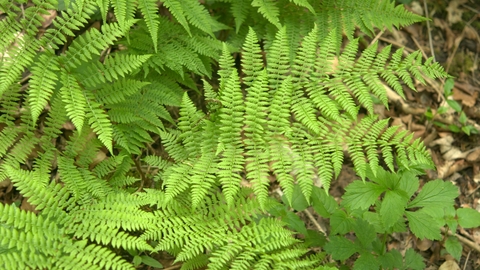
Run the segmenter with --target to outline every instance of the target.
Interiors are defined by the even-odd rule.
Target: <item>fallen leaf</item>
[[[430,249],[433,244],[433,241],[428,239],[418,239],[417,237],[416,244],[417,248],[421,251],[425,251],[429,249]]]
[[[438,18],[434,18],[434,26],[438,27],[445,31],[445,41],[444,50],[446,50],[448,51],[453,48],[455,37],[455,35],[448,25],[448,23]]]
[[[467,160],[467,161],[471,162],[480,161],[480,148],[477,148],[475,149],[468,154],[466,158]]]
[[[473,94],[471,95],[464,92],[455,87],[453,89],[453,99],[459,101],[461,101],[463,105],[468,106],[466,107],[471,107],[475,105],[477,97],[478,97],[478,92],[473,92]]]
[[[463,4],[467,2],[467,0],[452,0],[454,1],[450,1],[448,6],[446,9],[447,13],[448,12],[447,16],[447,20],[450,25],[455,24],[453,23],[461,22],[462,20],[463,9],[459,8],[459,5]]]
[[[458,265],[454,260],[448,260],[442,264],[438,269],[439,270],[461,270],[461,269]]]

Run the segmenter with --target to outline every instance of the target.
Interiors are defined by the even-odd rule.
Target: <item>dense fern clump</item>
[[[0,265],[2,269],[39,268],[132,269],[142,263],[157,267],[156,252],[167,251],[186,269],[206,267],[212,269],[335,269],[325,260],[326,252],[315,252],[310,247],[323,245],[310,239],[326,239],[322,234],[293,224],[299,218],[288,209],[302,200],[318,208],[321,200],[331,202],[326,192],[340,171],[346,155],[352,160],[359,177],[364,181],[385,166],[392,172],[433,166],[424,145],[409,133],[388,125],[388,119],[378,119],[373,110],[374,98],[389,106],[385,87],[390,87],[403,96],[403,87],[414,88],[414,81],[447,76],[442,68],[430,59],[423,62],[419,51],[404,57],[401,49],[393,52],[390,45],[378,51],[377,42],[362,50],[354,36],[355,27],[368,34],[373,34],[375,28],[404,26],[424,19],[387,0],[349,1],[267,0],[198,0],[82,1],[35,0],[31,2],[0,0],[0,120],[0,181],[10,181],[35,209],[35,213],[21,210],[15,205],[0,205]],[[279,203],[269,192],[274,181],[279,183],[285,201]],[[58,11],[52,23],[45,29],[44,17],[54,10]],[[91,22],[101,18],[101,26],[91,26]],[[204,103],[192,98],[204,94]],[[347,46],[340,47],[344,36],[348,39]]]

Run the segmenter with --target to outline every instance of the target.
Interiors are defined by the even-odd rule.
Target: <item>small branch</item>
[[[316,220],[314,217],[307,208],[303,211],[307,216],[312,223],[314,224],[318,231],[322,232],[326,237],[328,239],[327,233],[326,232],[320,225]]]
[[[433,56],[433,61],[436,62],[436,60],[433,45],[432,37],[431,33],[430,24],[429,20],[426,21],[427,25],[427,28],[429,40],[429,42],[432,58]],[[424,5],[425,15],[428,19],[429,15],[429,14],[427,5],[426,0],[423,0]]]
[[[139,187],[136,192],[138,192],[142,191],[144,184],[146,180],[145,176],[142,170],[140,162],[139,163],[138,159],[134,159],[134,162],[136,166],[137,170],[139,173],[141,178],[141,182]]]
[[[370,45],[371,45],[377,41],[383,34],[386,28],[384,28],[384,29],[380,31],[370,43]]]

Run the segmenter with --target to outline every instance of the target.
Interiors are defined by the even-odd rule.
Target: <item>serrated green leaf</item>
[[[454,80],[451,78],[450,78],[446,80],[444,86],[444,93],[445,97],[449,97],[452,93],[452,90],[454,86]]]
[[[386,270],[401,269],[402,269],[403,265],[403,258],[401,254],[398,250],[394,249],[392,249],[392,250],[382,255],[377,258],[381,265],[382,269]]]
[[[405,223],[403,217],[400,217],[397,221],[393,226],[389,228],[384,225],[383,224],[378,213],[370,212],[366,212],[363,214],[363,218],[368,221],[368,222],[374,226],[377,233],[388,233],[390,234],[394,232],[405,232],[407,231]]]
[[[445,100],[447,101],[448,105],[452,108],[457,112],[458,112],[458,113],[462,111],[462,107],[461,106],[457,101],[449,99]]]
[[[429,211],[429,215],[439,223],[446,223],[448,227],[454,230],[457,226],[456,213],[455,209],[453,205],[452,205],[448,207],[429,207],[424,210]]]
[[[407,208],[420,207],[424,206],[426,207],[430,206],[439,207],[447,207],[453,205],[455,199],[458,195],[458,188],[451,183],[439,179],[437,180],[431,181],[424,185],[422,189],[416,198],[412,202],[408,204]]]
[[[355,222],[353,218],[349,217],[343,210],[337,210],[331,215],[330,220],[330,224],[332,229],[331,234],[344,234],[352,230],[353,230],[354,222]]]
[[[462,129],[463,132],[469,136],[470,136],[470,126],[463,126]]]
[[[304,243],[309,247],[322,247],[324,246],[326,242],[326,238],[324,234],[316,230],[307,230],[307,234],[305,236],[305,241]]]
[[[382,187],[371,182],[365,182],[357,180],[348,185],[345,189],[346,193],[342,197],[342,205],[349,207],[352,209],[360,208],[363,209],[367,209],[376,202],[381,193],[385,191],[385,188]]]
[[[327,253],[331,255],[334,260],[345,260],[349,258],[351,256],[358,251],[358,247],[352,242],[346,238],[342,236],[334,236],[330,237],[330,242],[326,244],[324,248]]]
[[[282,217],[286,216],[287,211],[288,211],[286,206],[279,203],[279,204],[273,207],[268,210],[268,213],[276,217]]]
[[[311,197],[314,210],[321,216],[327,218],[331,216],[336,210],[338,207],[338,205],[334,198],[326,193],[325,190],[317,187],[313,187]]]
[[[462,111],[459,117],[459,122],[464,125],[465,123],[466,125],[467,117],[466,115],[465,112]]]
[[[367,249],[376,238],[376,232],[374,226],[372,225],[368,222],[364,220],[359,218],[360,219],[357,219],[355,224],[354,227],[354,231],[357,237],[357,238],[360,242]]]
[[[459,225],[463,227],[464,228],[469,228],[480,227],[480,212],[470,208],[461,208],[456,210]]]
[[[151,257],[147,256],[141,256],[142,260],[142,262],[146,265],[156,268],[160,268],[163,269],[163,265],[158,261]]]
[[[414,235],[421,239],[426,238],[432,240],[438,240],[442,237],[440,232],[440,228],[443,224],[439,223],[428,214],[428,211],[422,209],[415,212],[406,211],[405,213],[407,217],[409,223],[410,229]]]
[[[460,258],[462,254],[462,245],[456,237],[452,236],[450,236],[445,242],[445,247],[448,253],[454,257],[457,261],[460,261]]]
[[[425,113],[424,115],[426,116],[428,120],[432,120],[433,118],[433,114],[431,110],[432,109],[428,109]],[[442,108],[441,106],[439,109]]]
[[[295,213],[288,211],[287,211],[285,216],[282,217],[282,221],[286,223],[288,227],[296,231],[305,235],[306,233],[307,235],[307,230],[305,226],[305,224]]]
[[[388,228],[394,225],[400,217],[404,215],[405,208],[409,199],[405,191],[399,190],[391,191],[393,190],[387,190],[381,205],[380,213],[380,217],[384,226]]]
[[[379,269],[380,265],[380,262],[375,258],[373,254],[366,252],[365,252],[361,254],[359,258],[355,261],[353,269],[356,270],[364,270]]]
[[[134,266],[138,266],[142,263],[142,259],[141,257],[137,255],[138,256],[134,256],[133,261]]]
[[[459,133],[461,130],[458,126],[451,124],[449,125],[448,126],[449,130],[456,133]]]
[[[306,209],[309,205],[300,187],[300,185],[295,185],[293,191],[291,202],[291,207],[297,211],[302,211]]]
[[[399,182],[399,188],[404,191],[406,192],[408,198],[409,198],[418,190],[419,186],[419,181],[415,174],[413,172],[407,171],[408,172],[403,172],[401,178]]]
[[[407,250],[405,254],[405,265],[404,269],[410,269],[408,268],[415,270],[421,270],[425,268],[425,264],[424,264],[422,256],[414,251],[414,250],[410,248],[410,249]]]

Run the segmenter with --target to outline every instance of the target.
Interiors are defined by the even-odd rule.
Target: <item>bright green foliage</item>
[[[329,242],[325,246],[325,250],[336,260],[345,260],[358,253],[359,257],[354,264],[353,269],[373,269],[372,265],[377,269],[424,269],[425,265],[421,256],[410,249],[406,252],[404,257],[396,250],[386,252],[385,245],[376,234],[388,234],[407,231],[406,220],[412,233],[419,238],[441,239],[440,228],[446,225],[450,226],[448,219],[449,208],[453,208],[453,199],[458,196],[458,189],[450,183],[437,180],[426,183],[414,199],[411,198],[419,188],[419,181],[414,171],[407,171],[403,170],[398,173],[391,173],[379,168],[375,175],[370,169],[367,174],[369,181],[355,181],[348,186],[341,205],[346,209],[335,208],[336,202],[329,202],[325,195],[321,195],[320,190],[314,192],[313,198],[315,210],[321,215],[331,219],[330,224],[336,228],[331,233],[340,235],[331,236]],[[446,250],[458,259],[461,254],[461,246],[456,238],[449,238],[445,244]],[[341,236],[353,231],[358,239],[353,242]],[[472,217],[480,213],[471,210]],[[457,212],[459,221],[463,214]],[[439,185],[443,186],[440,188],[433,188]],[[370,210],[373,205],[375,210]],[[474,217],[468,220],[474,221]],[[471,225],[475,225],[473,221]]]
[[[334,58],[333,52],[326,52],[325,57],[308,60],[307,56],[328,47],[330,39],[325,40],[325,46],[316,44],[315,29],[305,39],[295,62],[291,79],[287,78],[277,91],[278,83],[274,80],[266,80],[269,76],[268,69],[260,71],[262,61],[258,46],[253,43],[255,38],[252,31],[248,34],[244,47],[242,62],[245,76],[244,81],[247,85],[245,101],[239,83],[237,71],[228,72],[233,63],[228,63],[228,50],[224,50],[221,62],[219,98],[222,108],[217,112],[211,112],[221,132],[217,145],[212,146],[219,158],[212,156],[208,159],[207,171],[201,170],[202,177],[188,172],[194,178],[199,177],[204,178],[215,172],[211,166],[218,167],[219,182],[226,195],[227,202],[231,203],[241,180],[240,173],[245,166],[247,180],[251,181],[253,189],[261,203],[267,198],[269,163],[275,164],[279,162],[281,166],[273,166],[274,172],[278,174],[280,183],[287,193],[291,195],[294,179],[298,182],[306,198],[310,198],[313,178],[316,174],[327,189],[334,174],[338,175],[343,159],[343,145],[346,144],[358,174],[365,179],[368,162],[372,168],[378,168],[379,160],[376,150],[381,149],[388,166],[393,169],[393,146],[398,154],[398,165],[405,166],[420,164],[431,164],[425,149],[418,140],[411,144],[412,137],[404,132],[394,133],[397,129],[387,128],[387,120],[377,121],[375,116],[368,116],[357,122],[352,120],[357,118],[357,110],[348,91],[342,91],[341,95],[349,100],[353,105],[344,104],[329,100],[333,107],[350,111],[350,117],[341,116],[338,112],[331,114],[330,107],[319,108],[313,102],[314,98],[309,99],[304,97],[315,91],[309,87],[314,83],[306,77],[315,69],[318,75],[322,67],[328,66],[326,59]],[[361,58],[358,62],[352,57],[356,51],[356,46],[347,46],[345,53],[341,53],[339,68],[332,71],[335,83],[325,77],[319,79],[327,84],[323,91],[335,95],[343,85],[343,80],[361,76],[355,73],[357,64],[359,72],[364,68]],[[187,129],[188,125],[182,125],[181,131],[188,134],[179,136],[185,146],[191,145],[189,137],[200,138],[210,124],[206,124],[210,120],[195,118],[188,121],[197,124],[193,129]],[[371,91],[367,85],[361,85],[365,92],[355,92],[355,85],[350,85],[354,96],[360,100],[366,98],[371,101]],[[185,183],[180,177],[168,180],[167,188],[176,190],[178,185],[185,187]],[[386,58],[374,68],[370,68],[368,72],[383,72]],[[190,154],[188,163],[195,164],[194,160],[199,158],[192,149],[186,149]],[[187,173],[185,163],[180,163],[171,169]],[[402,199],[395,194],[390,194],[386,197],[396,202]],[[287,108],[290,99],[284,95],[293,90],[291,108]],[[365,103],[364,106],[373,111],[373,103]],[[200,160],[211,154],[202,152]],[[269,107],[266,101],[271,99],[275,100]],[[208,176],[210,186],[215,177]],[[293,170],[294,177],[288,176],[288,172]],[[268,114],[272,114],[270,122],[266,120]],[[292,114],[297,121],[290,122]],[[280,60],[268,58],[274,63]],[[278,51],[272,55],[281,55]],[[325,94],[324,99],[330,98]],[[277,104],[276,97],[280,98]]]
[[[419,185],[415,172],[433,165],[423,144],[407,131],[402,131],[374,115],[373,100],[378,99],[388,107],[385,85],[403,95],[403,84],[413,88],[413,81],[447,76],[440,65],[429,59],[423,63],[419,51],[405,57],[400,49],[392,54],[390,45],[379,51],[376,43],[361,51],[353,34],[355,27],[370,35],[376,28],[404,26],[424,19],[387,0],[308,1],[304,0],[193,0],[141,1],[97,0],[69,1],[44,0],[26,1],[0,0],[0,58],[0,182],[8,179],[39,213],[26,212],[13,205],[0,205],[0,269],[42,268],[131,269],[142,264],[157,267],[155,252],[165,251],[173,255],[184,269],[336,269],[333,264],[325,264],[327,254],[340,261],[358,253],[354,268],[421,269],[424,265],[419,255],[409,249],[403,258],[395,249],[386,253],[376,235],[407,230],[405,217],[412,233],[419,237],[440,239],[440,226],[472,228],[479,225],[479,214],[470,209],[453,209],[453,200],[458,193],[452,184],[437,180],[425,184],[415,197]],[[326,191],[340,173],[346,156],[352,161],[361,180],[350,184],[340,206]],[[330,218],[330,237],[307,228],[301,218],[291,210],[304,211],[309,205],[323,218]],[[461,252],[453,239],[444,247],[457,258]],[[278,182],[283,203],[274,199],[270,192]],[[51,9],[59,11],[50,26],[44,20]],[[352,231],[358,239],[354,243],[343,236]],[[340,47],[343,32],[348,36],[347,47]],[[100,27],[90,23],[102,17]],[[326,252],[314,252],[312,247],[321,247]]]

